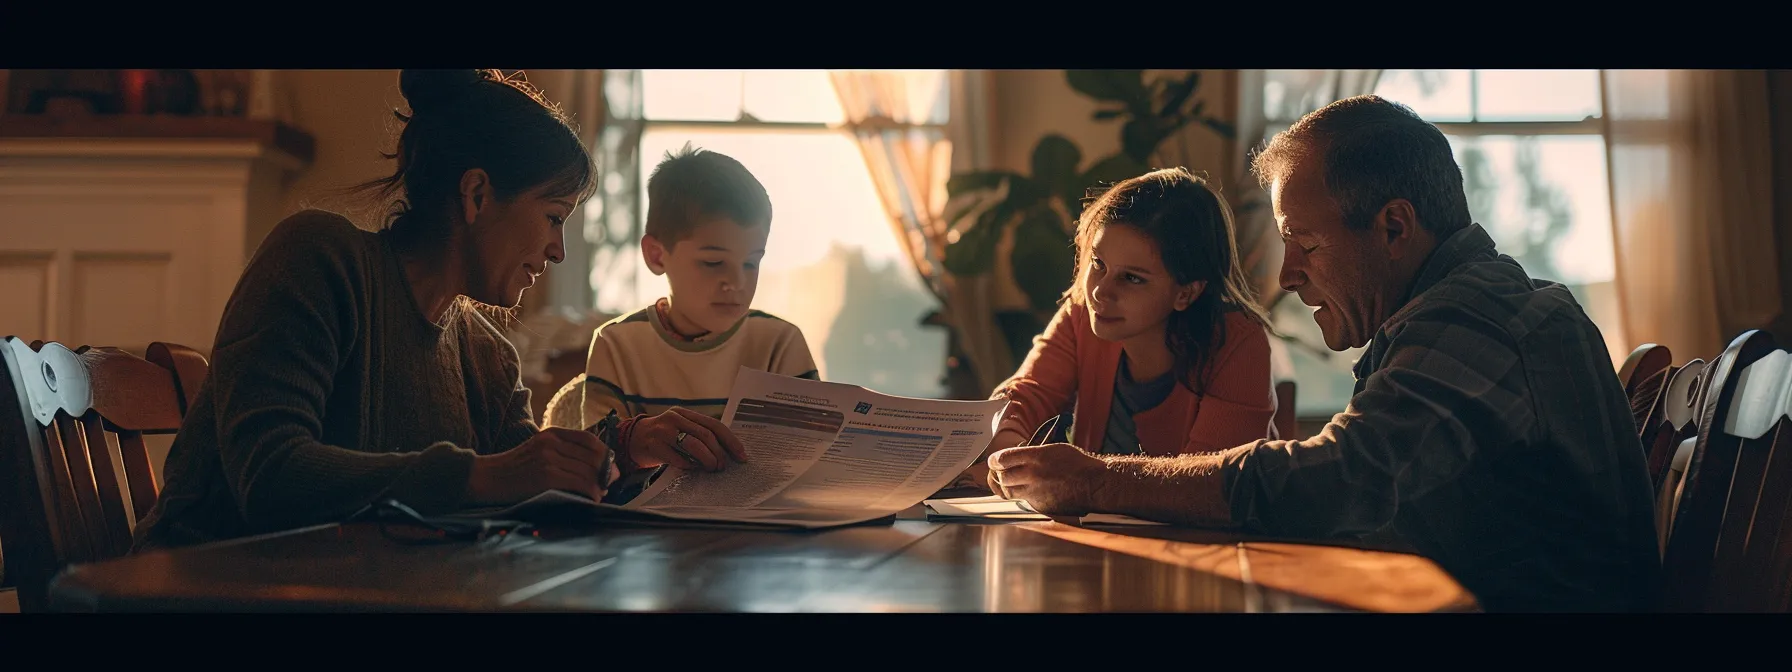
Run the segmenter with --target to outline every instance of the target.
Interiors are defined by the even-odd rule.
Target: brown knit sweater
[[[424,317],[387,237],[362,230],[335,213],[309,210],[288,217],[270,233],[248,265],[224,311],[212,354],[211,371],[170,450],[160,500],[136,530],[136,550],[173,547],[338,521],[382,497],[393,497],[427,515],[460,507],[474,456],[505,451],[537,432],[514,348],[487,318],[457,303],[439,325]]]

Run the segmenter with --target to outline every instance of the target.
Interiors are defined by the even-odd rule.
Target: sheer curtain
[[[1743,329],[1767,327],[1781,312],[1779,269],[1773,226],[1772,166],[1766,72],[1757,70],[1604,70],[1603,91],[1620,305],[1624,315],[1625,341],[1634,346],[1650,342],[1669,346],[1677,360],[1714,357]]]
[[[830,73],[850,129],[858,142],[895,234],[914,268],[942,305],[941,311],[984,394],[1012,372],[1015,363],[993,318],[993,277],[960,278],[945,272],[940,262],[950,233],[948,221],[941,216],[946,206],[946,183],[952,172],[986,168],[986,75],[981,71],[890,71],[850,70]]]

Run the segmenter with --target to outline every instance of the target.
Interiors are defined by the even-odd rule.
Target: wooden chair
[[[17,586],[21,611],[42,610],[48,581],[65,565],[113,558],[129,552],[134,525],[154,505],[159,489],[142,435],[175,433],[206,374],[206,360],[190,348],[169,344],[152,345],[144,359],[115,348],[85,347],[72,351],[57,343],[29,344],[9,336],[0,345],[8,380],[0,386],[0,538],[7,544],[7,572]]]
[[[581,429],[581,414],[582,397],[579,393],[585,379],[582,373],[568,381],[553,394],[539,418],[538,424],[542,427],[557,427]]]
[[[1670,611],[1701,611],[1722,607],[1726,600],[1711,589],[1731,584],[1733,576],[1714,583],[1715,572],[1731,575],[1748,549],[1747,521],[1738,517],[1751,515],[1765,474],[1766,456],[1761,449],[1744,450],[1745,440],[1729,422],[1745,380],[1753,377],[1748,368],[1775,351],[1771,335],[1753,329],[1737,337],[1706,369],[1703,393],[1697,404],[1696,431],[1674,499],[1663,559],[1665,586],[1663,607]]]
[[[1667,368],[1664,382],[1649,404],[1638,428],[1652,484],[1659,491],[1669,482],[1678,455],[1678,473],[1683,473],[1690,456],[1690,450],[1682,455],[1679,450],[1684,442],[1696,438],[1698,428],[1697,417],[1709,377],[1707,363],[1701,359],[1693,359],[1683,366]],[[1645,394],[1650,383],[1645,383],[1639,390],[1639,395]],[[1633,397],[1633,411],[1636,404]]]
[[[1672,365],[1672,353],[1664,346],[1653,344],[1645,344],[1633,350],[1617,373],[1631,407],[1634,421],[1641,436],[1645,423],[1660,400],[1662,388],[1677,368]]]
[[[1642,383],[1661,371],[1668,370],[1672,364],[1672,353],[1666,346],[1650,343],[1646,343],[1632,351],[1618,372],[1619,378],[1625,386],[1626,396],[1634,396]]]

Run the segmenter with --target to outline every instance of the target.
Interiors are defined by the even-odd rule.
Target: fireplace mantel
[[[209,352],[220,315],[245,262],[281,213],[286,181],[308,166],[314,154],[314,139],[302,131],[274,121],[218,118],[99,116],[62,118],[0,115],[0,334],[59,341],[68,345],[112,345],[140,352],[151,341],[171,341]]]

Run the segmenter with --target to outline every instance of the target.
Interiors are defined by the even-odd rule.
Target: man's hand
[[[987,462],[988,456],[999,450],[1020,445],[1026,441],[1027,437],[1011,429],[1004,429],[996,434],[986,448],[984,454],[957,477],[946,489],[968,488],[989,489],[988,482],[989,468]]]
[[[1104,461],[1070,444],[1057,443],[1037,446],[1023,446],[1008,448],[994,453],[986,460],[989,471],[988,484],[992,492],[1007,498],[1023,500],[1041,513],[1052,515],[1080,516],[1089,513],[1096,508],[1096,499],[1110,474]]]

